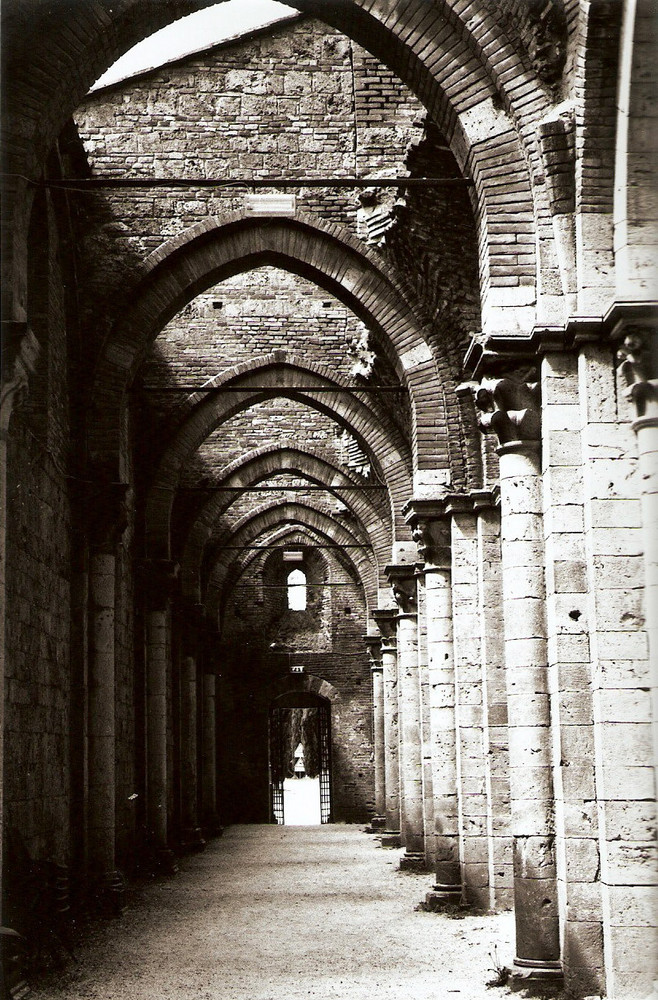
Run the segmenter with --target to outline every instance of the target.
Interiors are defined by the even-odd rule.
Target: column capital
[[[128,484],[92,478],[86,483],[85,498],[89,542],[93,549],[111,554],[114,552],[129,522]]]
[[[658,426],[658,333],[655,323],[651,325],[629,325],[624,328],[624,338],[617,352],[617,357],[620,362],[619,372],[626,384],[626,394],[636,408],[637,419],[634,424],[635,429],[650,426]]]
[[[381,635],[365,634],[364,641],[368,654],[371,671],[382,671],[383,667],[381,659]]]
[[[1,340],[2,362],[1,369],[3,374],[2,385],[0,392],[0,433],[4,436],[7,432],[16,396],[27,389],[30,376],[34,371],[40,348],[38,340],[26,322],[10,321],[3,320],[1,326]]]
[[[372,616],[381,634],[381,642],[394,642],[396,637],[397,609],[380,609],[373,611]]]
[[[394,599],[399,609],[398,614],[416,614],[417,608],[415,568],[415,564],[394,564],[385,567],[385,572],[390,583]]]
[[[541,403],[540,386],[538,382],[521,382],[507,378],[492,380],[483,380],[475,396],[476,407],[482,412],[479,422],[480,429],[486,433],[491,432],[496,433],[500,446],[509,451],[512,445],[539,447],[541,439]]]
[[[403,512],[407,523],[411,526],[413,539],[416,543],[421,562],[427,567],[451,569],[451,558],[450,517],[448,507],[448,496],[434,500],[413,499],[406,504]]]
[[[144,559],[140,565],[141,574],[149,610],[156,611],[165,611],[172,597],[179,573],[179,564],[171,560],[161,559]]]

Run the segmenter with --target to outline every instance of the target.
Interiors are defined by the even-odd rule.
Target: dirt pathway
[[[122,920],[99,923],[77,951],[79,964],[44,982],[34,993],[39,1000],[160,1000],[165,997],[180,1000],[374,1000],[498,1000],[511,995],[507,989],[487,989],[494,943],[507,965],[511,958],[512,915],[468,916],[460,919],[414,910],[431,884],[431,876],[396,872],[400,852],[383,849],[359,827],[338,825],[317,827],[242,826],[229,828],[222,839],[211,842],[203,853],[183,860],[177,877],[157,881],[136,891]]]

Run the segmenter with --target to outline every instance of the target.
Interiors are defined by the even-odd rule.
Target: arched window
[[[307,604],[307,595],[306,574],[298,568],[290,572],[287,578],[287,584],[288,606],[289,610],[306,610]]]

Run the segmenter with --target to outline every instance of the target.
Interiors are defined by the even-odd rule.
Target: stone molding
[[[498,484],[491,488],[473,490],[463,493],[447,493],[440,498],[431,500],[420,498],[412,498],[403,509],[404,520],[412,527],[412,536],[417,545],[420,558],[424,568],[451,569],[451,536],[450,523],[451,515],[461,513],[477,513],[482,510],[495,509],[500,506],[500,492]]]
[[[536,366],[543,355],[551,353],[577,352],[582,344],[593,342],[616,343],[624,337],[626,328],[630,326],[651,326],[655,328],[658,321],[658,301],[639,302],[618,300],[614,302],[603,316],[572,316],[563,324],[547,325],[537,323],[526,336],[504,334],[474,335],[464,357],[464,369],[477,381],[487,376],[508,376],[512,370],[520,370],[521,366]]]

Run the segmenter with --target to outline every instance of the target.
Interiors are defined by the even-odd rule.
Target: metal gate
[[[330,787],[331,761],[331,741],[330,710],[328,705],[319,705],[318,716],[320,755],[320,794],[321,822],[324,824],[332,822],[331,809],[331,791]]]
[[[283,788],[284,770],[282,758],[281,721],[281,710],[273,709],[270,713],[270,752],[269,756],[271,801],[271,812],[273,820],[280,825],[284,824],[284,801]]]
[[[286,775],[286,762],[284,758],[283,735],[283,713],[294,707],[312,707],[317,709],[318,740],[320,764],[319,779],[321,824],[332,823],[331,786],[331,723],[330,706],[325,700],[313,695],[290,698],[292,704],[286,704],[288,699],[282,700],[283,704],[272,707],[269,714],[269,769],[271,804],[271,820],[279,825],[285,824],[284,805],[284,779]]]

